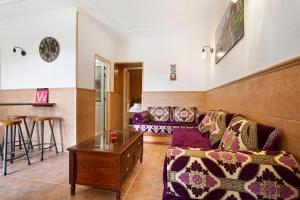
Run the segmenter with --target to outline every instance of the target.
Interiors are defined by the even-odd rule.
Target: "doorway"
[[[96,132],[95,130],[96,135],[101,134],[106,130],[106,101],[107,81],[107,74],[109,63],[108,61],[103,58],[99,56],[95,56],[95,90],[96,96],[95,94],[96,100],[95,98],[96,103],[95,118],[95,126]]]
[[[127,67],[129,68],[125,68],[125,86],[124,105],[124,125],[123,125],[125,128],[132,124],[132,118],[134,113],[139,112],[141,111],[142,105],[142,67]]]
[[[114,66],[114,92],[110,94],[110,107],[109,105],[110,112],[108,117],[110,122],[109,123],[109,128],[112,129],[123,130],[127,130],[132,123],[132,116],[134,112],[140,112],[142,108],[142,99],[143,77],[143,62],[117,62]]]

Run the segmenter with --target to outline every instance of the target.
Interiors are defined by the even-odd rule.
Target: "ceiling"
[[[216,18],[220,12],[224,12],[230,0],[0,0],[0,21],[16,18],[21,18],[24,16],[36,15],[55,10],[77,6],[99,21],[99,22],[118,33],[126,35],[133,35],[157,33],[168,30],[177,31],[188,29],[195,29],[195,28],[204,30],[211,29],[217,20]]]

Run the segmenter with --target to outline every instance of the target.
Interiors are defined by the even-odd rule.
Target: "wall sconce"
[[[206,45],[208,46],[204,46],[202,49],[202,54],[201,55],[203,59],[206,57],[205,49],[208,48],[211,54],[213,54],[214,49],[210,46]]]
[[[23,48],[16,46],[13,47],[13,52],[16,53],[17,49],[20,49],[21,51],[21,55],[24,56],[26,55],[26,52]]]
[[[232,0],[233,3],[237,3],[238,0]]]

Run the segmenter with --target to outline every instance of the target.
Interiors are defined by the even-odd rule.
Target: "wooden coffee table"
[[[94,138],[69,148],[69,182],[71,186],[71,195],[75,195],[76,184],[82,185],[91,186],[116,192],[116,199],[120,199],[122,183],[131,169],[138,160],[142,163],[143,155],[143,134],[139,132],[123,131],[117,131],[117,137],[115,141],[112,141],[109,136],[109,131],[102,135],[99,135]]]

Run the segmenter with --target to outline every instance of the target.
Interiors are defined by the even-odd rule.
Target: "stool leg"
[[[30,148],[30,143],[33,150],[32,140],[32,137],[35,125],[35,122],[33,122],[32,125],[29,138],[28,141],[28,151]]]
[[[14,149],[13,151],[14,144],[13,139],[13,126],[10,126],[10,163],[13,163],[13,157],[14,157],[13,153]]]
[[[18,124],[19,132],[19,140],[22,140],[23,145],[24,149],[24,155],[27,160],[28,164],[29,166],[30,164],[30,162],[28,154],[28,150],[27,150],[23,135],[22,130],[20,124]]]
[[[3,161],[3,147],[0,143],[0,152],[1,158]]]
[[[15,153],[16,139],[16,128],[14,124],[13,126],[13,139],[14,137],[13,144],[13,149]]]
[[[22,143],[20,142],[22,142],[20,137],[18,138],[19,140],[19,148],[21,151],[22,147]],[[16,125],[15,128],[16,129]],[[20,125],[19,124],[19,126],[20,126]],[[15,130],[15,131],[16,131],[17,130]]]
[[[6,165],[7,157],[7,138],[8,126],[5,126],[4,135],[4,141],[3,139],[4,146],[3,165],[3,176],[6,176],[7,172],[6,170],[7,164]]]
[[[2,149],[3,147],[4,149],[4,134],[3,136],[2,145]],[[1,161],[2,160],[3,162],[3,156],[2,157]],[[4,154],[2,153],[2,156]],[[2,150],[3,153],[3,150],[3,149]]]
[[[42,150],[41,157],[41,161],[45,160],[44,159],[43,157],[44,153],[44,121],[41,121],[40,126],[41,124],[41,141],[42,139],[41,144],[42,148],[41,146]]]
[[[51,133],[54,144],[56,152],[57,155],[58,153],[58,151],[56,142],[53,129],[52,125],[50,120],[49,119],[49,124],[51,131]]]
[[[23,120],[25,128],[26,134],[27,132],[27,137],[28,139],[27,140],[29,144],[29,140],[30,134],[29,136],[29,131],[25,117]],[[29,145],[28,143],[28,147],[30,144],[31,149],[33,149],[33,146],[31,142]]]

